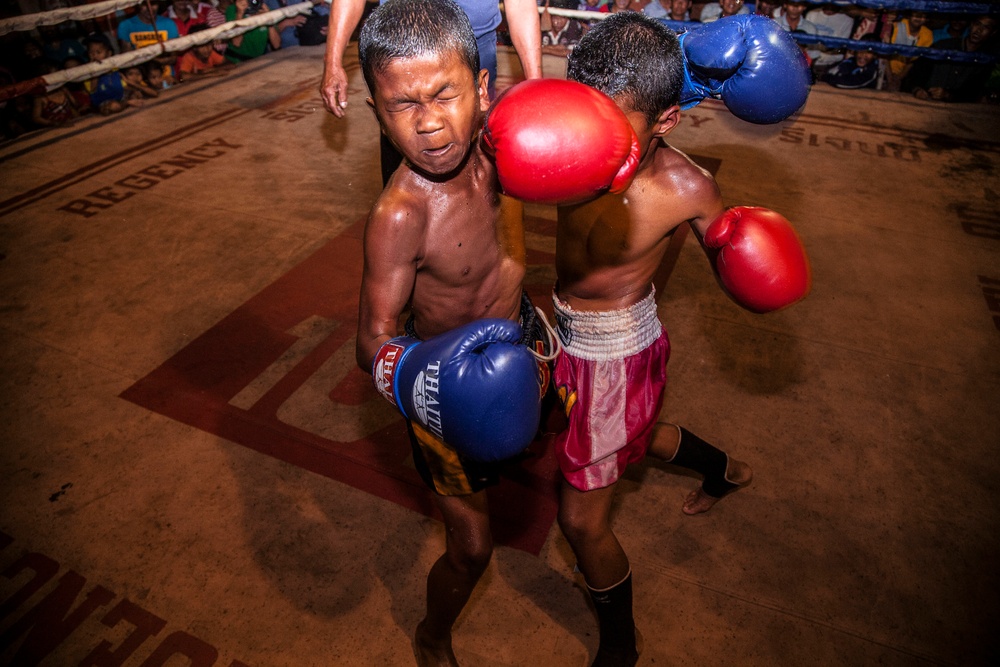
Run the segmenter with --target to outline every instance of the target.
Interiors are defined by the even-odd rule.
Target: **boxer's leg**
[[[660,422],[654,428],[654,433],[649,452],[669,463],[693,470],[705,476],[702,487],[688,495],[682,508],[685,513],[691,515],[707,511],[726,494],[750,483],[753,471],[746,463],[731,458],[725,453],[683,428],[676,425]]]
[[[485,490],[470,495],[462,496],[435,496],[436,503],[443,517],[446,533],[446,552],[433,564],[427,579],[427,599],[426,616],[418,625],[414,639],[414,645],[418,666],[458,665],[452,649],[452,627],[490,561],[493,547],[489,523],[487,500]]]
[[[612,530],[610,514],[615,485],[590,491],[580,491],[564,481],[562,485],[559,514],[559,524],[577,559],[577,565],[584,576],[597,612],[600,632],[600,645],[592,667],[634,665],[638,658],[632,606],[632,581],[628,558]]]

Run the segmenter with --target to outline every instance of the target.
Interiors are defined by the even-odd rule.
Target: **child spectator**
[[[873,52],[861,50],[855,52],[850,56],[832,66],[824,75],[823,80],[830,85],[838,88],[849,89],[876,88],[879,76],[879,60]],[[870,34],[864,36],[861,41],[878,42],[877,36]]]
[[[927,47],[931,46],[933,42],[933,34],[930,29],[926,27],[927,15],[923,12],[910,12],[907,16],[894,23],[889,43],[906,46]],[[884,89],[893,92],[899,92],[902,82],[911,69],[916,58],[896,55],[888,58],[885,75]]]
[[[195,77],[208,74],[220,74],[233,66],[229,63],[223,55],[215,51],[211,42],[193,47],[182,55],[178,62],[178,69],[183,78]],[[202,31],[205,27],[196,27],[192,32]]]
[[[575,47],[582,35],[583,31],[580,21],[556,14],[551,14],[551,30],[543,30],[541,37],[541,49],[543,54],[555,55],[565,57]],[[550,6],[559,9],[576,9],[576,0],[555,0]]]
[[[90,96],[90,105],[102,115],[108,115],[122,111],[125,107],[125,95],[123,78],[118,71],[111,71],[84,82],[84,88]],[[93,33],[85,38],[84,43],[87,48],[90,62],[101,62],[112,55],[110,43],[102,33]]]
[[[76,58],[82,61],[86,59],[86,49],[78,39],[76,35],[71,32],[68,23],[51,26],[38,26],[37,30],[43,42],[43,50],[46,58],[57,63],[63,63],[68,58]]]
[[[64,86],[74,98],[74,102],[81,115],[88,113],[92,110],[89,95],[84,88],[84,83],[68,83]],[[69,57],[63,61],[63,69],[71,69],[82,65],[83,61],[74,57]]]
[[[67,124],[79,115],[73,96],[64,86],[32,96],[33,102],[32,119],[35,124],[42,127],[54,127]],[[46,60],[38,66],[37,76],[42,76],[58,71],[59,67],[57,62]]]
[[[172,75],[169,78],[164,76],[165,68],[155,59],[152,61],[143,64],[143,70],[145,79],[149,86],[155,90],[160,91],[168,89],[173,86],[176,82]],[[171,68],[166,71],[172,71]]]
[[[138,102],[138,104],[130,104],[133,106],[140,106],[143,99],[150,98],[158,97],[159,91],[148,84],[144,77],[144,68],[137,66],[131,66],[123,70],[122,74],[125,81],[125,96],[127,103]]]
[[[11,71],[17,81],[25,81],[35,77],[45,58],[42,46],[39,41],[29,37],[20,41],[19,52],[14,54],[10,62]],[[14,37],[19,40],[19,35]]]
[[[22,95],[8,100],[0,101],[0,133],[6,139],[12,139],[32,129],[30,101],[26,96]],[[14,85],[17,81],[12,71],[0,63],[0,86]]]
[[[177,62],[175,54],[165,53],[157,57],[154,61],[160,69],[160,79],[162,80],[164,88],[168,88],[178,84],[181,80],[176,66]]]

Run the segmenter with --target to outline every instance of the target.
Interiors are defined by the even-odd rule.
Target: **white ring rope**
[[[28,31],[40,26],[54,25],[65,21],[74,20],[82,21],[92,19],[134,6],[144,2],[144,0],[105,0],[101,2],[73,7],[60,8],[45,12],[24,15],[0,20],[0,36],[13,31]]]
[[[39,78],[38,86],[44,85],[48,92],[69,83],[81,82],[107,72],[137,65],[150,60],[166,52],[175,52],[184,51],[192,47],[209,43],[221,39],[229,39],[261,26],[275,24],[284,19],[303,14],[311,14],[313,6],[310,2],[302,2],[226,23],[191,34],[116,55],[99,62],[93,62],[45,75]],[[11,97],[2,94],[4,89],[0,89],[0,100]]]

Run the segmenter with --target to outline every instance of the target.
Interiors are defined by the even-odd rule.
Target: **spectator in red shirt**
[[[174,0],[162,15],[173,20],[177,27],[180,36],[184,36],[190,33],[192,28],[197,25],[206,25],[209,12],[213,9],[212,5],[195,0]]]

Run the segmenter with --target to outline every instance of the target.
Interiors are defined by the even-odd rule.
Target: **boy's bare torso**
[[[411,238],[412,260],[415,272],[410,304],[417,333],[425,339],[480,318],[517,318],[520,307],[521,286],[525,271],[525,254],[521,204],[497,194],[494,168],[475,146],[468,162],[457,175],[443,182],[432,182],[405,167],[396,172],[383,197],[387,205],[409,211],[408,222],[416,232]]]
[[[630,187],[622,195],[606,195],[585,204],[559,207],[556,265],[559,297],[576,310],[602,311],[623,308],[638,302],[649,293],[651,282],[665,252],[670,236],[676,227],[689,221],[700,233],[722,209],[721,196],[713,178],[681,152],[665,144],[660,144],[647,155]]]

